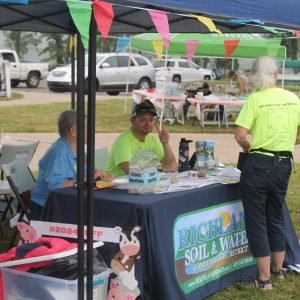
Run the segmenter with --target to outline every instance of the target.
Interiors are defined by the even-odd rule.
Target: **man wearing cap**
[[[133,111],[130,119],[131,123],[131,127],[117,137],[112,146],[106,167],[106,171],[116,177],[122,176],[128,174],[129,168],[129,161],[135,153],[137,151],[152,151],[161,161],[164,171],[177,171],[177,164],[173,153],[169,144],[169,133],[164,129],[158,132],[159,136],[159,141],[155,136],[151,134],[155,123],[155,117],[157,114],[154,105],[147,99],[141,103],[136,105]]]

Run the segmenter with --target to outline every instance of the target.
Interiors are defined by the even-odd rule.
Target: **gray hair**
[[[62,137],[66,137],[69,133],[72,127],[75,126],[76,126],[76,111],[72,109],[68,110],[66,110],[61,113],[58,118],[58,131],[60,136]]]
[[[268,56],[265,56],[258,58],[253,65],[252,71],[253,73],[250,80],[251,82],[252,87],[256,90],[260,90],[272,87],[276,84],[275,74],[278,70],[276,62],[277,61],[273,58]]]

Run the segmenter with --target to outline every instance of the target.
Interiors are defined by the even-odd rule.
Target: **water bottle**
[[[194,141],[190,140],[186,140],[185,138],[181,138],[179,146],[179,172],[181,172],[188,171],[189,167],[189,143]]]

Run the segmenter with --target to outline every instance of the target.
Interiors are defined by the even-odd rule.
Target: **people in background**
[[[234,86],[233,85],[233,90],[230,90],[229,94],[237,97],[247,94],[248,90],[248,79],[244,74],[236,72],[237,71],[231,70],[228,75],[229,80],[231,80],[231,81]]]
[[[77,145],[76,114],[76,110],[67,110],[62,112],[58,118],[58,129],[59,137],[55,143],[53,143],[39,162],[39,172],[35,188],[31,196],[31,200],[29,204],[32,219],[38,219],[47,200],[50,191],[58,188],[74,186],[76,179],[76,152]],[[99,170],[95,170],[95,176],[108,181],[112,179],[111,175]]]
[[[278,74],[276,62],[272,57],[261,57],[253,64],[253,86],[257,91],[251,94],[248,98],[236,121],[237,128],[235,134],[235,139],[245,153],[249,151],[248,157],[243,166],[240,180],[242,197],[245,214],[245,223],[249,246],[258,266],[258,277],[248,280],[247,284],[267,290],[272,289],[271,273],[280,280],[284,279],[282,269],[285,253],[285,239],[283,225],[283,211],[282,207],[286,194],[292,167],[291,162],[294,145],[300,143],[300,103],[298,97],[294,94],[281,88],[275,87]],[[252,145],[247,138],[248,132],[252,134]]]
[[[169,143],[169,135],[166,129],[158,130],[159,140],[151,133],[155,124],[155,118],[157,114],[154,106],[148,99],[135,106],[130,119],[131,123],[131,127],[117,137],[112,146],[106,167],[106,171],[116,177],[122,176],[129,173],[129,161],[135,153],[137,151],[152,151],[160,160],[164,171],[177,171],[178,167],[173,153]]]

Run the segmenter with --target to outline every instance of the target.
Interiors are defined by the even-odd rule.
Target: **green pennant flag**
[[[272,33],[279,33],[279,31],[272,27],[264,26],[262,26],[262,28],[271,32]]]
[[[74,2],[70,0],[67,0],[67,4],[69,8],[70,13],[75,24],[80,34],[83,45],[85,49],[88,49],[89,39],[89,31],[91,18],[92,10],[92,3],[90,2]]]

